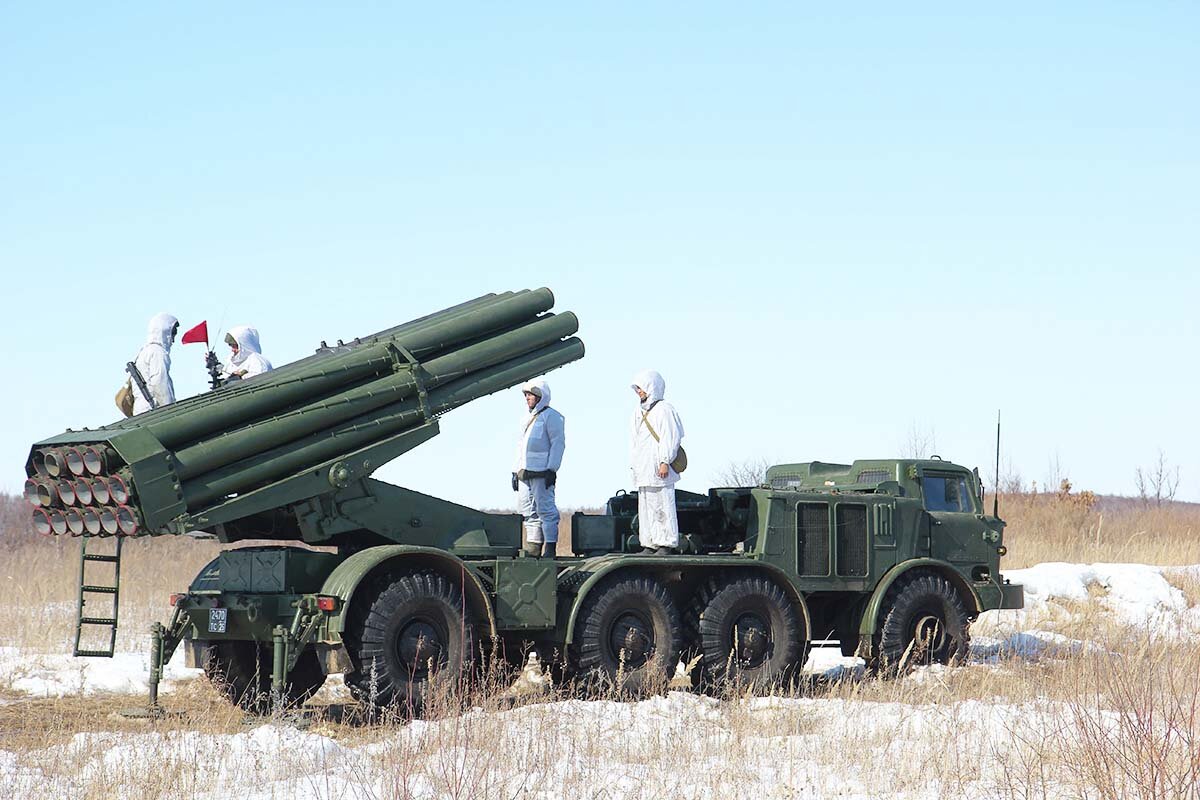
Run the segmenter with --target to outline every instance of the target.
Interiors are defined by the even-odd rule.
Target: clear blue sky
[[[0,13],[0,261],[5,276],[0,326],[8,388],[0,398],[0,488],[18,492],[29,443],[64,429],[113,421],[112,396],[153,312],[170,310],[184,323],[256,324],[276,365],[308,354],[321,339],[352,338],[490,291],[548,285],[581,320],[588,357],[549,376],[570,439],[559,491],[562,505],[595,505],[627,483],[625,436],[635,370],[658,368],[684,420],[692,466],[682,487],[701,490],[731,460],[846,460],[899,454],[915,429],[935,434],[938,453],[991,474],[995,410],[1004,409],[1005,460],[1027,480],[1045,480],[1054,460],[1079,488],[1133,494],[1135,466],[1152,463],[1160,447],[1181,470],[1180,497],[1200,501],[1196,308],[1200,297],[1200,7],[1190,2],[926,7],[857,5],[851,13],[821,5],[609,5],[590,11],[564,5],[286,4],[7,5]],[[440,437],[377,475],[474,506],[511,506],[507,474],[522,402],[515,389],[448,414]],[[201,347],[174,351],[175,385],[182,396],[205,390]]]

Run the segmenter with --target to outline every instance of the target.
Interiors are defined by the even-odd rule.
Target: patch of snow
[[[1200,634],[1200,609],[1190,607],[1183,592],[1171,585],[1165,576],[1174,571],[1200,571],[1200,567],[1162,567],[1139,564],[1076,564],[1051,562],[1003,573],[1012,583],[1024,585],[1025,608],[1021,610],[984,612],[972,629],[986,635],[1012,636],[1050,622],[1070,620],[1077,614],[1068,605],[1094,603],[1119,623],[1147,630],[1158,635],[1172,636]]]
[[[1068,656],[1096,645],[1049,631],[1031,630],[1013,634],[1002,640],[984,636],[973,637],[970,648],[970,661],[981,663],[996,663],[1000,661],[1015,658],[1028,661],[1034,661],[1044,657]]]
[[[11,647],[0,647],[0,683],[15,691],[38,697],[59,697],[71,694],[118,693],[148,693],[150,664],[148,649],[140,653],[118,652],[111,658],[75,658],[68,654],[30,654]],[[185,668],[184,653],[180,647],[166,666],[160,692],[171,692],[178,681],[188,680],[202,674],[202,670]]]
[[[857,675],[865,666],[863,659],[853,656],[848,657],[843,656],[839,647],[813,647],[810,652],[810,656],[804,668],[804,672],[818,675],[831,680]]]

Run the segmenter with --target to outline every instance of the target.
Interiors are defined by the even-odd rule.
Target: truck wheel
[[[454,681],[472,666],[474,645],[473,625],[465,610],[459,588],[443,576],[427,569],[391,578],[379,587],[374,596],[355,603],[348,621],[345,640],[356,671],[345,676],[347,684],[357,700],[372,708],[397,705],[412,713],[418,713],[426,701],[432,685],[439,678]]]
[[[636,696],[662,688],[670,678],[678,660],[681,646],[681,620],[676,605],[663,585],[653,578],[640,576],[616,576],[590,592],[579,612],[579,625],[571,651],[577,670],[582,675]]]
[[[774,581],[758,576],[747,576],[716,585],[699,614],[699,639],[705,682],[716,685],[724,681],[763,687],[784,682],[803,667],[807,637],[801,619],[784,591]]]
[[[922,572],[902,577],[888,589],[882,607],[882,621],[877,638],[876,657],[871,665],[887,674],[895,674],[918,664],[940,663],[947,664],[966,659],[969,641],[967,613],[959,593],[946,579],[938,575]]]
[[[273,647],[269,645],[251,641],[222,641],[209,643],[204,650],[203,661],[205,673],[214,686],[232,702],[247,711],[256,714],[266,714],[272,711],[272,697]],[[311,697],[324,683],[325,677],[314,648],[309,647],[302,652],[293,670],[288,674],[285,694],[280,700],[285,708],[299,706]]]

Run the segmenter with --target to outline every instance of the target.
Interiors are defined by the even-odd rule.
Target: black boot
[[[647,555],[652,554],[656,552],[654,548],[650,547],[643,547],[639,554]]]
[[[542,558],[556,558],[557,542],[545,542],[543,545],[540,556]]]
[[[670,555],[676,552],[675,548],[664,546],[659,546],[654,552],[655,554],[660,555]]]

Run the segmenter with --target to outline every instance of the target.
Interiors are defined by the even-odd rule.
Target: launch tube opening
[[[84,469],[92,475],[101,475],[104,471],[106,459],[102,448],[94,447],[87,447],[82,450]]]
[[[85,531],[85,524],[82,515],[78,509],[68,509],[64,515],[65,520],[69,531],[73,536],[81,536]]]
[[[66,471],[65,467],[63,454],[59,451],[55,450],[47,450],[44,454],[44,464],[47,474],[52,477],[59,477]]]
[[[83,455],[77,448],[70,448],[64,451],[64,460],[67,468],[72,475],[81,476],[86,472]]]
[[[48,481],[38,483],[38,501],[41,506],[46,507],[54,506],[58,498],[58,493],[56,485]]]
[[[117,508],[115,515],[120,533],[127,536],[133,536],[138,532],[139,526],[135,513],[130,507],[122,505]]]
[[[107,505],[110,501],[109,485],[106,478],[97,478],[91,482],[91,493],[95,503],[101,505]]]
[[[75,505],[77,499],[75,493],[73,484],[69,479],[64,479],[57,482],[56,487],[59,496],[64,506],[71,506]]]
[[[43,509],[35,509],[32,516],[32,525],[35,532],[43,536],[50,536],[53,531],[52,526],[48,512]]]
[[[130,495],[127,485],[123,479],[118,476],[111,476],[108,480],[109,495],[112,502],[119,504],[125,504],[129,501]]]

